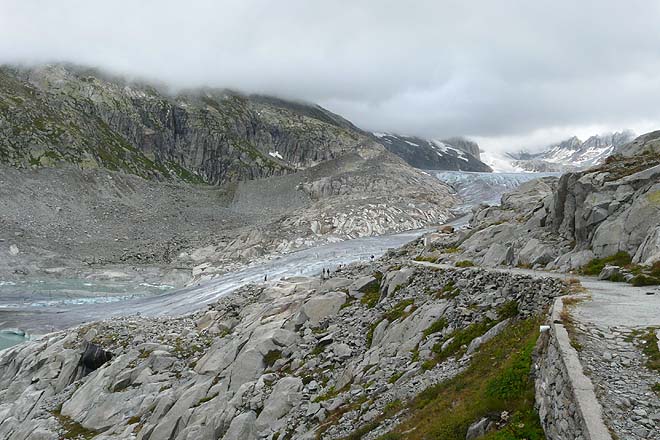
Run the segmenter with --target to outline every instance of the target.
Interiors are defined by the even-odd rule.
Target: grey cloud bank
[[[660,115],[660,3],[655,1],[467,1],[335,1],[331,2],[295,1],[81,1],[0,0],[0,63],[66,61],[95,66],[119,73],[159,80],[176,87],[214,86],[314,101],[344,115],[364,128],[434,137],[467,134],[495,150],[545,144],[571,134],[631,128],[639,132],[655,128]]]

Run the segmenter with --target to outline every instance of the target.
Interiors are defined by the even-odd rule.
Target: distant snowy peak
[[[491,168],[479,159],[479,148],[476,143],[462,138],[453,138],[441,140],[404,136],[390,133],[372,133],[390,152],[397,155],[411,165],[417,168],[431,170],[446,170],[491,172]]]
[[[591,136],[584,142],[575,136],[556,144],[552,145],[537,153],[522,151],[507,154],[512,160],[512,166],[531,171],[564,171],[581,168],[587,168],[601,163],[608,157],[613,154],[616,149],[628,143],[634,139],[634,133],[628,129],[620,132]]]

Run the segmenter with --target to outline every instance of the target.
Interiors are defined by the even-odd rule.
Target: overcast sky
[[[371,1],[255,0],[111,0],[0,0],[0,62],[25,62],[68,61],[105,68],[120,73],[156,79],[178,87],[205,85],[272,94],[317,102],[367,129],[433,137],[464,135],[478,140],[486,150],[541,146],[574,134],[584,137],[597,132],[630,128],[639,133],[660,127],[660,2],[653,0],[552,0]]]

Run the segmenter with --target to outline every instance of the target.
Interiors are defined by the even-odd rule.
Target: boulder
[[[105,363],[112,359],[112,353],[95,344],[87,342],[81,357],[81,363],[83,366],[84,370],[83,374],[88,374],[97,369]]]
[[[237,416],[232,419],[229,428],[221,440],[255,440],[258,438],[255,424],[256,418],[256,413],[253,411],[248,411]]]
[[[482,260],[482,265],[492,267],[503,265],[512,265],[514,258],[513,246],[509,246],[499,243],[493,243],[489,248]]]
[[[467,349],[466,353],[469,355],[473,353],[483,344],[487,342],[496,336],[508,325],[509,319],[507,319],[497,324],[490,329],[483,335],[473,339],[470,343]]]
[[[382,283],[380,288],[382,296],[386,297],[392,295],[398,288],[408,284],[409,281],[414,272],[414,268],[403,268],[398,270],[388,272],[383,279]]]
[[[262,432],[268,429],[272,431],[277,431],[279,427],[277,422],[287,414],[292,408],[298,404],[302,397],[301,392],[303,385],[301,378],[287,376],[278,381],[274,387],[270,395],[265,402],[262,411],[257,418],[255,425],[258,432]]]
[[[340,309],[347,299],[347,295],[342,292],[328,292],[326,294],[315,296],[306,301],[301,308],[298,318],[296,322],[299,324],[309,321],[312,326],[316,326],[325,318],[335,315]]]
[[[375,277],[371,276],[366,276],[357,279],[348,287],[349,293],[352,297],[358,298],[358,299],[362,297],[366,291],[370,289],[378,286],[379,282]]]
[[[601,271],[598,277],[601,280],[610,280],[619,279],[623,278],[623,274],[621,268],[618,266],[606,265]]]
[[[13,256],[15,256],[19,254],[19,249],[16,245],[12,244],[9,248],[9,254]]]
[[[533,238],[528,240],[524,247],[520,251],[518,255],[518,264],[528,265],[533,266],[539,264],[544,265],[549,263],[555,259],[555,252],[552,246],[543,244],[537,239]]]

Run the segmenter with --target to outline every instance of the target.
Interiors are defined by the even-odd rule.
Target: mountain
[[[101,167],[144,176],[216,184],[286,174],[338,157],[371,140],[348,121],[318,106],[262,96],[246,95],[226,90],[200,89],[169,93],[161,87],[112,77],[94,70],[76,66],[58,64],[28,68],[0,67],[0,162],[22,167],[71,163],[83,169]]]
[[[561,142],[549,146],[537,153],[531,153],[524,150],[514,153],[507,153],[508,158],[513,159],[512,165],[528,171],[541,172],[561,172],[587,168],[601,163],[617,149],[631,141],[634,137],[633,131],[623,130],[625,131],[591,136],[585,142],[574,136]]]
[[[474,142],[458,137],[442,140],[431,140],[386,133],[374,133],[373,135],[391,152],[401,157],[409,164],[417,168],[429,170],[446,170],[492,172],[491,168],[480,160],[479,146]]]
[[[56,271],[77,275],[111,265],[134,274],[133,265],[150,265],[167,271],[183,269],[189,279],[195,274],[212,274],[279,253],[352,238],[392,233],[442,223],[451,215],[450,209],[457,200],[448,186],[408,164],[344,118],[315,105],[256,95],[247,95],[225,90],[198,89],[172,93],[159,86],[127,80],[84,67],[57,64],[29,68],[4,66],[0,72],[0,275],[15,278]]]

